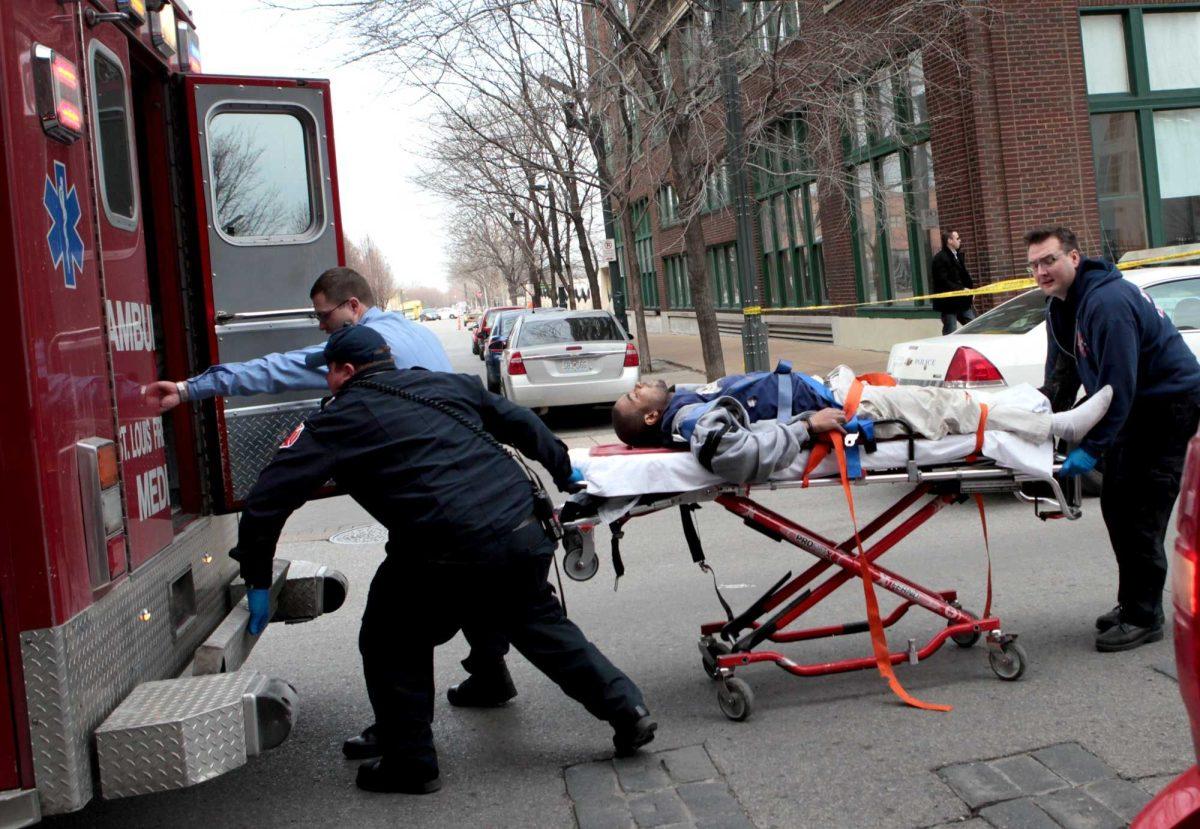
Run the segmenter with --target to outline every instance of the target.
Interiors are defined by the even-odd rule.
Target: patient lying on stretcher
[[[812,436],[824,432],[863,431],[883,439],[901,431],[890,423],[874,428],[876,421],[895,420],[907,424],[917,436],[935,440],[950,434],[976,434],[984,409],[967,391],[932,387],[874,385],[864,381],[854,417],[848,421],[842,409],[856,379],[849,368],[841,365],[824,380],[791,371],[789,364],[782,360],[775,371],[728,376],[706,385],[668,388],[662,381],[640,383],[612,406],[612,422],[619,440],[633,447],[656,447],[687,444],[706,470],[735,483],[765,481],[775,472],[789,467]],[[1005,431],[1036,444],[1055,438],[1077,443],[1106,414],[1113,392],[1107,385],[1074,409],[1066,412],[1035,411],[1004,405],[988,407],[986,429]]]

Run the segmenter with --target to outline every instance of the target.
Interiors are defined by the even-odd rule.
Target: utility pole
[[[758,259],[754,254],[753,205],[749,190],[749,180],[746,167],[740,84],[734,52],[734,27],[740,16],[742,0],[719,0],[715,5],[713,19],[713,35],[718,54],[726,115],[726,142],[727,159],[733,173],[734,205],[736,221],[737,256],[743,314],[742,337],[745,371],[769,371],[769,353],[766,324],[761,315],[761,298],[758,281]]]

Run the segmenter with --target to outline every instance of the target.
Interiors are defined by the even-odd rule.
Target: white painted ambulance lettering
[[[119,450],[122,463],[129,458],[129,449],[127,443],[127,425],[120,425],[118,431],[118,439],[117,443]]]
[[[139,516],[143,521],[169,507],[169,499],[166,466],[160,466],[137,476],[136,484],[138,498]]]
[[[155,347],[152,310],[148,305],[134,302],[110,301],[106,300],[106,308],[108,319],[109,338],[115,351],[153,351]]]

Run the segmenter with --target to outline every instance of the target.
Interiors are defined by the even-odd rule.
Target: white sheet
[[[588,448],[570,449],[571,462],[583,472],[591,495],[614,498],[661,492],[686,492],[721,483],[721,479],[704,469],[690,452],[679,452],[608,456],[591,456]],[[1035,445],[1006,432],[984,430],[983,455],[1003,466],[1025,475],[1047,478],[1052,475],[1053,445],[1050,440]],[[954,435],[938,441],[920,440],[915,441],[916,461],[922,465],[944,464],[962,460],[974,450],[975,435]],[[1049,401],[1027,383],[990,394],[971,392],[989,405],[1003,404],[1020,406],[1031,411],[1049,411]],[[880,441],[875,453],[860,452],[863,467],[869,471],[904,469],[907,462],[907,441]],[[806,451],[784,472],[775,476],[775,480],[795,480],[801,478],[809,455]],[[836,463],[831,455],[814,470],[813,476],[837,475]]]

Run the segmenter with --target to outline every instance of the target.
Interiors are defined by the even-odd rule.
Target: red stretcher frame
[[[933,591],[877,563],[878,559],[948,505],[964,502],[979,493],[1010,493],[1034,506],[1035,515],[1043,520],[1062,518],[1073,520],[1081,516],[1078,478],[1065,487],[1057,478],[1033,479],[987,463],[923,470],[911,462],[906,473],[874,473],[860,483],[911,483],[911,489],[846,540],[837,543],[752,500],[748,495],[753,488],[782,489],[802,487],[801,481],[771,482],[760,485],[721,485],[641,503],[610,525],[617,534],[630,519],[673,507],[712,501],[741,518],[746,525],[776,541],[787,542],[819,559],[795,578],[789,573],[743,612],[726,621],[702,623],[699,645],[704,671],[717,682],[718,707],[730,720],[745,721],[753,709],[753,694],[746,680],[734,675],[738,668],[769,661],[794,675],[812,677],[877,667],[873,656],[801,665],[777,650],[755,650],[761,643],[783,644],[868,631],[867,621],[798,629],[790,627],[848,581],[864,578],[864,566],[856,552],[860,545],[872,583],[903,601],[881,620],[885,629],[895,624],[913,607],[921,607],[947,621],[920,649],[912,639],[904,651],[889,651],[890,664],[916,663],[931,656],[950,638],[962,647],[971,647],[984,636],[992,669],[1001,680],[1018,680],[1029,661],[1015,634],[1005,633],[996,615],[979,618],[960,607],[955,590]],[[591,534],[598,521],[586,518],[564,524],[564,572],[577,581],[592,577],[598,566]],[[841,485],[837,478],[810,480],[810,486]],[[866,543],[903,515],[903,519],[870,546]],[[1048,488],[1050,496],[1025,491],[1033,484]],[[830,569],[837,571],[813,588],[805,589]]]

